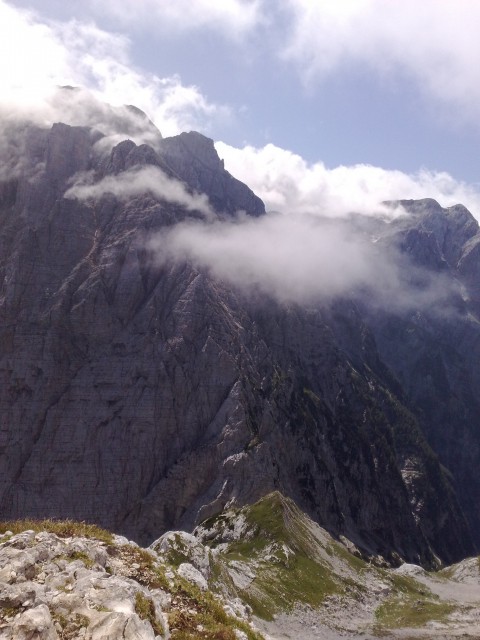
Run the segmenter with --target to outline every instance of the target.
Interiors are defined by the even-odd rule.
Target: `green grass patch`
[[[280,611],[291,611],[297,603],[307,604],[314,608],[319,607],[327,596],[343,591],[341,584],[333,580],[331,573],[327,568],[301,553],[297,553],[289,558],[288,565],[267,565],[258,569],[257,576],[248,588],[241,592],[242,597],[249,604],[256,615],[267,620],[273,619],[273,615]]]
[[[24,520],[4,521],[0,523],[0,533],[5,533],[10,530],[14,535],[28,530],[32,530],[37,533],[44,531],[55,534],[62,538],[75,537],[73,536],[81,537],[92,538],[109,544],[113,542],[113,535],[109,532],[94,524],[90,524],[85,522],[78,522],[71,520],[65,520],[45,519],[41,520],[29,519]]]
[[[410,598],[423,598],[428,597],[432,599],[438,598],[438,596],[434,596],[428,587],[411,577],[400,575],[383,570],[381,570],[382,576],[388,580],[391,584],[394,590]]]
[[[107,553],[112,557],[119,558],[128,569],[128,576],[138,582],[143,586],[150,588],[159,588],[169,592],[170,585],[165,573],[164,567],[158,563],[154,555],[145,549],[131,545],[111,545],[107,547]]]
[[[377,624],[382,628],[392,629],[405,628],[417,628],[424,627],[429,621],[446,622],[450,614],[456,609],[452,603],[434,601],[426,598],[419,599],[395,597],[388,600],[378,607],[375,613]]]
[[[220,603],[215,599],[211,593],[202,591],[196,586],[177,576],[172,593],[172,609],[168,615],[172,640],[192,640],[202,638],[206,640],[236,640],[235,629],[243,630],[249,640],[263,640],[263,636],[255,632],[245,623],[227,614]]]
[[[368,566],[367,562],[361,558],[355,555],[350,552],[340,543],[336,542],[332,542],[332,546],[334,550],[334,554],[338,557],[345,561],[355,572],[360,573],[364,572]]]
[[[456,566],[449,566],[437,572],[432,573],[431,575],[433,579],[444,581],[454,579],[455,567]],[[479,567],[480,569],[480,565],[479,563]]]
[[[156,616],[154,603],[152,599],[147,597],[141,592],[137,592],[135,598],[135,611],[141,619],[149,622],[155,634],[163,637],[164,631],[163,625],[158,620]]]
[[[166,555],[166,559],[169,563],[175,567],[179,566],[183,563],[190,562],[189,552],[189,548],[183,541],[180,534],[174,534],[174,546],[171,542]]]
[[[424,585],[411,577],[394,574],[381,570],[384,579],[392,584],[392,595],[377,608],[375,614],[377,630],[386,629],[409,628],[421,628],[431,621],[446,622],[449,615],[456,609],[455,605],[441,600]]]
[[[85,552],[75,551],[67,555],[61,554],[63,555],[56,556],[55,560],[58,559],[65,560],[71,562],[79,560],[84,564],[86,568],[92,568],[95,563]]]
[[[249,604],[256,615],[270,621],[276,612],[291,610],[298,602],[317,608],[328,595],[343,592],[342,582],[334,580],[330,567],[318,556],[320,542],[315,539],[307,525],[305,517],[292,501],[275,492],[262,499],[253,505],[241,510],[248,525],[247,533],[242,539],[229,544],[228,549],[223,555],[228,562],[234,560],[243,562],[251,566],[256,576],[247,588],[239,592],[242,598]]]

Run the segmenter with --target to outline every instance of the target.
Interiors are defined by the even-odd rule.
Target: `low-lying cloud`
[[[92,175],[77,176],[75,183],[65,192],[64,197],[70,199],[78,199],[83,200],[99,198],[106,194],[111,194],[122,200],[148,193],[161,200],[178,204],[188,210],[202,213],[205,217],[210,218],[214,216],[213,211],[205,194],[190,193],[182,182],[168,177],[160,168],[153,166],[147,166],[131,169],[114,176],[107,176],[95,183],[90,183]]]
[[[198,268],[206,270],[214,277],[246,293],[256,293],[270,296],[282,303],[292,302],[302,304],[328,302],[339,297],[366,296],[372,305],[386,306],[392,310],[434,305],[447,299],[451,292],[451,287],[444,277],[426,273],[415,267],[394,248],[384,249],[365,231],[359,231],[354,219],[327,219],[309,215],[286,215],[270,213],[263,217],[253,219],[244,215],[230,221],[216,221],[212,223],[182,222],[150,239],[148,246],[158,263],[182,263],[188,261]],[[421,282],[422,286],[412,286],[412,281]]]

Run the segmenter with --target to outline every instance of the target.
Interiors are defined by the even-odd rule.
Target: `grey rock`
[[[178,574],[190,582],[194,584],[200,589],[204,591],[208,590],[208,584],[202,573],[191,564],[189,563],[181,563],[178,568]]]
[[[211,573],[211,558],[209,549],[198,540],[196,536],[183,531],[172,531],[167,533],[151,544],[150,548],[158,554],[168,560],[172,553],[177,557],[182,556],[200,573],[204,580],[209,580]]]
[[[29,609],[15,618],[10,631],[11,635],[2,635],[4,630],[0,631],[0,637],[10,638],[13,640],[41,640],[58,640],[59,637],[56,630],[49,610],[46,605],[40,605],[37,607]]]
[[[168,138],[163,138],[160,147],[160,154],[167,167],[171,169],[173,175],[180,178],[198,192],[208,194],[210,201],[218,211],[232,214],[238,211],[244,211],[256,217],[266,212],[263,202],[245,185],[225,171],[223,161],[219,159],[212,140],[195,131]]]
[[[199,604],[194,597],[182,594],[186,582],[204,591],[208,589],[207,579],[192,564],[185,562],[177,568],[164,562],[169,552],[167,538],[162,545],[162,554],[140,548],[134,543],[124,543],[120,540],[105,543],[93,538],[72,537],[63,539],[51,533],[42,532],[35,536],[29,550],[35,560],[35,570],[30,579],[14,579],[9,583],[0,583],[0,639],[19,640],[69,638],[73,640],[99,640],[123,638],[131,640],[162,640],[170,637],[169,614],[178,612],[181,619],[189,607],[189,617],[196,616],[201,620],[209,600]],[[24,542],[20,533],[0,547],[0,563],[4,566],[12,565],[19,552],[15,545]],[[208,558],[209,550],[196,540],[191,544],[192,535],[184,534],[188,546],[184,551],[193,558]],[[237,620],[248,623],[251,612],[239,601],[235,606],[235,616],[229,623],[233,630]],[[169,573],[170,582],[158,578]],[[222,606],[225,601],[218,595],[217,599]],[[108,565],[104,567],[105,553],[108,558]],[[179,592],[178,585],[180,577],[182,586]],[[60,561],[63,568],[59,571]]]
[[[119,638],[125,638],[125,640],[155,640],[155,635],[152,629],[147,627],[136,615],[130,616],[120,613],[112,613],[106,615],[100,620],[92,625],[88,631],[86,637],[90,640],[116,640]]]
[[[123,574],[128,572],[123,560],[113,560],[108,554],[104,544],[93,539],[79,538],[60,539],[56,535],[43,532],[37,535],[32,532],[33,538],[28,534],[30,542],[28,562],[33,562],[33,571],[26,577],[22,570],[8,583],[0,583],[0,606],[5,610],[12,612],[10,621],[1,620],[0,637],[57,639],[59,624],[61,638],[65,627],[72,638],[113,638],[124,637],[148,640],[155,637],[151,624],[139,618],[136,609],[136,598],[139,593],[152,602],[158,623],[166,628],[162,607],[168,605],[168,598],[160,593],[152,593],[146,588]],[[17,548],[25,543],[26,534],[19,534],[0,547],[0,565],[5,566],[19,565],[19,554],[27,554]],[[103,568],[109,558],[109,574]],[[131,544],[132,550],[139,547]]]

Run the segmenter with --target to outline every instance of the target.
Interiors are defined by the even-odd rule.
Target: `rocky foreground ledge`
[[[180,531],[167,532],[147,549],[93,525],[67,521],[17,522],[0,524],[0,613],[0,640],[195,640],[340,640],[370,640],[374,638],[442,640],[457,638],[480,638],[480,558],[471,558],[434,572],[405,562],[397,568],[389,567],[380,556],[365,556],[347,539],[336,539],[310,519],[290,500],[276,491],[250,506],[228,509],[200,525],[192,534]]]
[[[247,621],[248,609],[237,602],[227,603],[209,593],[205,575],[191,564],[182,563],[176,567],[163,561],[156,552],[138,547],[135,543],[92,526],[70,523],[43,522],[36,524],[35,529],[51,529],[37,531],[30,529],[14,535],[10,530],[0,537],[0,638],[16,640],[118,640],[143,640],[204,638],[210,640],[261,640],[262,636],[253,629]]]

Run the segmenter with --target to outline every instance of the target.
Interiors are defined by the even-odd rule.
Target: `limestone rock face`
[[[380,356],[394,374],[404,390],[409,406],[418,418],[421,429],[442,464],[453,474],[454,484],[478,545],[480,486],[473,469],[480,453],[480,435],[479,426],[480,406],[478,393],[480,381],[478,366],[480,356],[478,334],[478,262],[474,256],[480,237],[478,223],[461,204],[443,210],[434,200],[402,202],[411,215],[392,224],[388,232],[388,242],[400,237],[405,243],[405,229],[429,234],[429,242],[411,245],[407,242],[404,247],[419,263],[428,264],[427,274],[442,273],[442,287],[452,288],[452,294],[441,313],[416,312],[412,310],[403,314],[368,314]],[[433,244],[436,258],[431,259]],[[411,451],[409,459],[414,457]]]
[[[264,640],[250,625],[250,615],[245,606],[233,609],[235,602],[213,594],[201,572],[190,563],[167,563],[151,549],[143,549],[123,538],[88,526],[83,532],[81,524],[55,522],[57,532],[28,530],[21,533],[0,535],[0,639],[5,640],[59,640],[66,638],[73,640],[160,640],[173,637],[175,630],[185,632],[185,626],[193,638],[196,631],[205,631],[197,637],[214,637],[212,632],[230,637],[247,629],[254,640]],[[184,552],[190,554],[190,535],[178,532],[184,539]],[[203,547],[203,555],[211,552],[196,540],[191,553]]]
[[[208,194],[210,201],[221,212],[234,213],[240,210],[254,216],[258,216],[266,212],[263,202],[249,189],[245,185],[234,178],[224,169],[223,162],[218,156],[212,141],[197,132],[188,132],[169,138],[164,138],[161,142],[159,154],[174,175],[180,178],[198,192]]]
[[[106,155],[99,155],[99,132],[60,124],[47,131],[32,128],[28,133],[23,168],[0,186],[0,506],[4,518],[53,516],[93,521],[146,543],[172,528],[191,528],[229,505],[250,503],[277,489],[294,499],[308,514],[336,535],[344,535],[368,553],[427,564],[458,559],[473,552],[472,530],[478,538],[480,483],[477,476],[480,374],[478,369],[477,272],[478,225],[463,207],[443,210],[435,202],[404,204],[411,213],[390,226],[378,221],[379,243],[396,247],[424,269],[439,272],[467,288],[468,301],[455,292],[456,316],[440,318],[410,310],[395,314],[371,308],[362,300],[339,300],[328,307],[303,308],[245,296],[189,264],[158,264],[149,253],[144,239],[197,212],[147,191],[122,197],[107,191],[85,199],[65,197],[66,190],[86,171],[92,184],[140,166],[152,165],[182,184],[187,193],[205,193],[220,217],[242,210],[256,217],[265,211],[259,198],[225,171],[211,141],[194,132],[158,141],[156,148],[124,140]]]
[[[56,640],[65,636],[92,640],[126,638],[138,640],[153,640],[168,636],[168,625],[163,610],[169,608],[169,597],[160,589],[149,589],[127,576],[126,568],[116,557],[116,547],[86,538],[60,538],[52,533],[27,531],[12,537],[4,536],[0,540],[0,599],[2,610],[0,617],[0,638]],[[139,598],[151,604],[151,620],[144,619],[138,605]],[[119,547],[118,555],[135,557],[136,546],[127,544]]]

